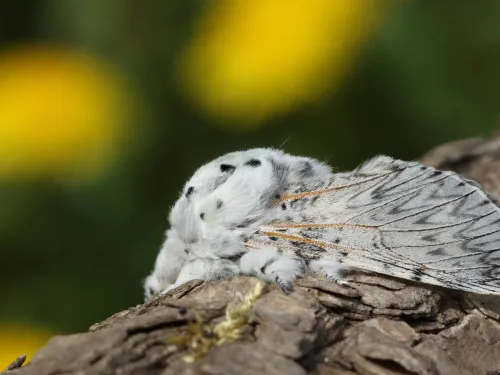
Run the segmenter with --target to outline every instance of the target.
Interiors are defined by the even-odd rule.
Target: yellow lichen
[[[262,293],[265,283],[260,280],[248,293],[243,296],[243,300],[234,306],[226,308],[225,319],[213,326],[204,323],[200,317],[197,317],[195,321],[188,324],[187,331],[169,338],[168,342],[186,349],[188,353],[182,357],[184,362],[191,363],[201,358],[208,353],[211,348],[237,339],[242,337],[245,328],[249,320],[252,306]]]

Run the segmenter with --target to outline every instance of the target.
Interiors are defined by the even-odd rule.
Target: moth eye
[[[149,296],[153,296],[155,295],[155,291],[153,287],[148,287],[148,292]]]
[[[256,167],[260,166],[262,164],[260,160],[256,159],[250,159],[244,163],[245,166]]]
[[[232,174],[236,168],[235,166],[227,164],[221,164],[220,167],[221,172],[225,173],[227,172],[231,172]]]
[[[190,186],[187,190],[185,194],[186,198],[187,198],[194,193],[194,187],[192,186]]]

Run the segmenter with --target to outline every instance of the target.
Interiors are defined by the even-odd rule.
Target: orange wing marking
[[[278,237],[289,240],[294,241],[311,244],[317,246],[325,248],[337,249],[338,250],[349,251],[352,249],[346,247],[332,244],[325,242],[293,235],[283,233],[279,232],[261,232],[265,235],[269,237],[273,236]]]
[[[285,223],[281,224],[273,224],[272,227],[280,229],[301,228],[317,228],[340,227],[355,228],[372,229],[379,229],[379,226],[366,225],[358,224],[352,224],[330,223],[312,223],[298,224],[294,223],[290,224]]]
[[[351,248],[325,242],[293,235],[288,234],[280,232],[264,231],[262,234],[269,237],[273,236],[282,238],[288,240],[315,245],[326,249],[330,249],[339,250],[347,252],[354,250],[368,251],[367,249],[357,248]],[[423,269],[429,269],[429,267],[419,263],[412,261],[407,261],[407,262],[387,256],[387,258],[391,259],[395,262],[400,262],[407,265],[412,266],[416,266]]]
[[[331,188],[300,193],[294,194],[286,194],[275,202],[273,206],[274,206],[284,201],[292,200],[294,199],[298,199],[310,196],[320,195],[334,191],[345,189],[351,187],[356,186],[378,179],[382,178],[394,173],[395,172],[390,172],[385,174],[381,175],[368,179],[362,181],[347,185],[335,187]]]

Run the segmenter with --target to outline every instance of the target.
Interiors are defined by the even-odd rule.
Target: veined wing
[[[451,172],[444,172],[413,162],[406,162],[379,156],[362,165],[352,172],[337,174],[327,181],[313,181],[296,186],[276,202],[271,221],[247,240],[248,247],[275,246],[292,256],[311,260],[332,258],[348,267],[354,267],[412,280],[459,289],[491,294],[500,294],[500,209],[481,188],[479,184],[470,182]]]

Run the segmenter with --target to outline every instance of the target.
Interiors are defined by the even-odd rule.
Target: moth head
[[[229,228],[246,226],[262,217],[262,212],[272,205],[284,192],[287,188],[305,180],[326,178],[332,175],[330,167],[320,161],[310,158],[293,156],[276,149],[266,148],[257,148],[244,151],[233,152],[222,156],[200,167],[186,184],[180,197],[173,208],[170,216],[171,226],[177,229],[182,238],[202,238],[207,231],[217,227]]]
[[[282,157],[284,153],[279,150],[264,148],[257,148],[248,150],[229,153],[222,156],[201,166],[188,181],[183,190],[183,194],[188,200],[192,199],[203,198],[224,184],[235,174],[241,174],[244,169],[248,173],[259,173],[262,165],[269,162],[270,157],[276,159]]]

